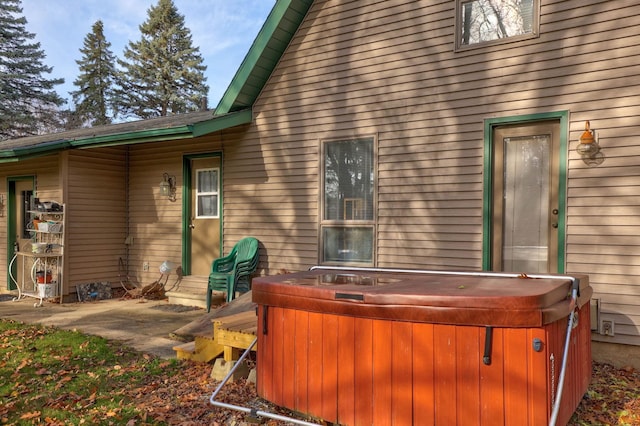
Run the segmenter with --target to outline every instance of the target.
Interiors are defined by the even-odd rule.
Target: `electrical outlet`
[[[611,320],[601,320],[600,334],[612,337],[613,335],[614,337],[614,322]]]
[[[149,262],[143,262],[143,271],[149,271]]]

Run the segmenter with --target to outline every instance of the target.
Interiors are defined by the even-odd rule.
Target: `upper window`
[[[515,37],[531,37],[537,35],[538,17],[539,13],[538,0],[457,0],[456,5],[457,22],[456,45],[459,48],[483,43],[501,41]]]
[[[369,138],[325,142],[323,146],[323,207],[321,227],[322,251],[322,263],[354,263],[373,264],[374,230],[375,226],[374,215],[374,138]]]
[[[196,170],[196,177],[197,175],[195,192],[196,198],[196,218],[219,218],[219,169],[215,168],[209,169],[200,169]]]

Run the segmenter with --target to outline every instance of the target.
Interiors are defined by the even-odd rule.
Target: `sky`
[[[44,64],[53,68],[52,73],[43,75],[46,79],[65,78],[65,83],[55,87],[57,94],[71,102],[70,92],[78,89],[73,84],[79,73],[76,61],[81,59],[84,40],[97,20],[103,20],[105,39],[110,42],[113,55],[122,59],[124,50],[130,41],[138,42],[141,37],[139,26],[147,20],[149,7],[157,5],[158,0],[22,0],[23,15],[27,20],[26,30],[36,35],[32,41],[39,42],[46,55]],[[210,108],[215,108],[253,42],[276,0],[173,0],[180,14],[184,16],[185,26],[191,31],[193,47],[198,47],[206,67],[206,83],[210,89],[208,103]]]

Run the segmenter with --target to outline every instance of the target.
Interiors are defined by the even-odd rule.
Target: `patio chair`
[[[236,292],[246,292],[250,290],[250,282],[251,276],[257,268],[259,259],[258,240],[252,237],[246,237],[237,242],[229,254],[213,261],[208,281],[207,296],[207,312],[210,311],[212,291],[221,291],[226,293],[226,301],[229,302],[234,299]]]

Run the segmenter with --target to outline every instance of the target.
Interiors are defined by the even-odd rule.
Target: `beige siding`
[[[65,153],[66,197],[65,201],[67,209],[66,218],[67,223],[66,242],[66,273],[69,292],[74,292],[76,285],[96,281],[108,281],[118,286],[120,278],[127,271],[120,271],[120,259],[126,259],[124,240],[126,236],[126,148],[100,148],[88,150],[72,150]]]
[[[542,1],[540,37],[520,42],[454,51],[454,1],[316,1],[254,107],[255,123],[237,145],[226,148],[225,199],[225,244],[247,233],[257,234],[265,246],[271,272],[306,269],[318,261],[319,149],[321,139],[367,135],[377,135],[378,219],[376,257],[377,266],[481,269],[482,252],[483,158],[483,119],[562,111],[570,112],[566,272],[589,272],[604,315],[616,320],[617,340],[639,344],[640,306],[640,257],[634,255],[640,245],[640,178],[639,149],[634,146],[639,136],[640,94],[640,37],[636,29],[640,15],[635,1]],[[586,120],[590,120],[606,157],[604,163],[594,168],[584,164],[574,150]]]
[[[182,166],[183,155],[215,152],[220,150],[221,144],[229,137],[223,133],[214,136],[196,139],[130,146],[129,155],[129,235],[133,242],[129,247],[129,271],[131,281],[137,285],[144,286],[152,283],[160,278],[159,266],[166,260],[173,262],[177,265],[181,265],[182,255],[182,204],[183,198],[182,187],[183,183]],[[175,203],[159,195],[159,185],[165,172],[177,178],[177,190]],[[196,281],[187,280],[179,291],[192,291],[204,295],[205,280]],[[175,274],[170,277],[169,288],[175,283]],[[143,271],[143,263],[149,263],[149,271]],[[188,288],[191,284],[198,288]]]

